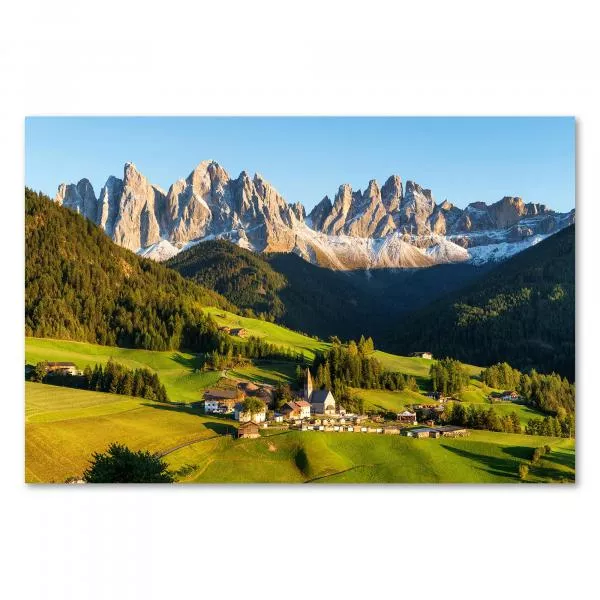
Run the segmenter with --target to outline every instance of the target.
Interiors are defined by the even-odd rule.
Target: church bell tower
[[[309,369],[307,367],[306,372],[306,376],[304,386],[304,399],[309,402],[313,391],[313,384],[311,374]]]

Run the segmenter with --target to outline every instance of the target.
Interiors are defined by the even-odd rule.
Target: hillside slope
[[[208,305],[234,309],[233,305],[218,294],[186,279],[164,266],[142,258],[112,242],[101,229],[81,216],[52,202],[48,197],[25,189],[25,208],[26,259],[25,268],[25,329],[28,336],[61,338],[110,345],[161,350],[186,348],[197,350],[218,337],[215,324],[202,313],[201,307]]]
[[[361,334],[368,334],[378,340],[389,325],[390,314],[397,316],[425,305],[442,295],[461,287],[481,276],[488,268],[464,264],[434,266],[426,269],[381,269],[369,272],[363,270],[342,272],[316,266],[292,253],[280,253],[259,255],[223,240],[200,243],[180,253],[165,264],[187,278],[217,291],[248,314],[260,315],[293,329],[326,338],[333,335],[345,338],[359,338]]]
[[[575,226],[572,225],[498,266],[468,288],[440,299],[414,315],[401,326],[390,333],[387,340],[395,352],[402,353],[427,349],[438,355],[452,356],[464,361],[486,364],[505,361],[523,370],[533,368],[543,372],[555,371],[574,381],[575,373]]]

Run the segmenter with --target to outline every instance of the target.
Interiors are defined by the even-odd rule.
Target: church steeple
[[[304,399],[309,402],[313,391],[313,384],[311,374],[309,369],[307,367],[306,372],[306,376],[304,386]]]

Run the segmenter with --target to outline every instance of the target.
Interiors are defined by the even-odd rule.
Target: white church
[[[303,393],[303,399],[311,404],[311,413],[316,414],[323,414],[328,415],[335,414],[335,400],[333,395],[330,390],[319,390],[313,391],[313,386],[312,377],[309,369],[307,367]]]

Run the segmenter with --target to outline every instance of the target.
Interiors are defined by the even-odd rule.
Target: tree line
[[[442,418],[445,423],[476,429],[510,433],[522,433],[522,429],[519,418],[516,412],[512,412],[508,415],[499,416],[493,407],[480,406],[471,404],[466,406],[458,402],[451,402],[446,405]]]
[[[482,381],[490,387],[516,390],[529,406],[546,413],[557,416],[561,419],[575,411],[575,385],[569,382],[566,377],[562,377],[555,373],[547,374],[540,374],[534,368],[530,373],[525,374],[511,367],[507,362],[493,365],[483,370],[481,376]]]
[[[375,349],[373,339],[362,336],[358,342],[352,340],[347,343],[343,343],[336,337],[330,338],[331,346],[327,351],[316,354],[312,368],[315,389],[321,388],[330,389],[336,397],[341,397],[348,387],[371,389],[401,390],[406,389],[417,389],[416,381],[414,377],[386,370],[378,359],[373,356]]]
[[[45,360],[37,364],[30,380],[68,387],[128,396],[140,397],[149,400],[161,402],[169,402],[165,386],[161,383],[157,374],[146,368],[139,368],[132,370],[110,358],[106,365],[96,364],[93,368],[87,364],[82,375],[59,375],[49,374],[48,364]]]
[[[445,396],[461,392],[469,383],[469,374],[466,368],[460,361],[449,358],[444,359],[433,362],[429,373],[431,378],[433,391],[438,392]]]

